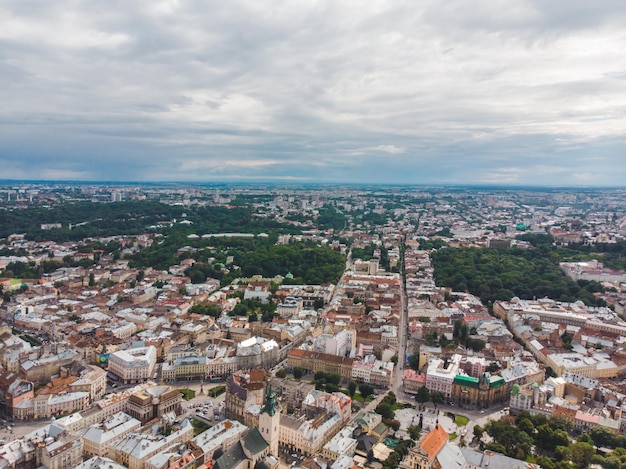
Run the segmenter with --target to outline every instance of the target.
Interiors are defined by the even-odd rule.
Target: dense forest
[[[573,430],[571,421],[559,416],[548,417],[542,414],[532,415],[524,410],[515,417],[506,416],[499,420],[491,420],[483,427],[476,425],[473,430],[474,438],[479,439],[486,433],[492,440],[486,445],[481,442],[481,447],[532,463],[536,463],[545,469],[567,469],[586,468],[591,464],[595,464],[605,469],[618,469],[626,467],[625,437],[600,426],[593,427],[588,433],[581,434],[574,442],[569,435]],[[596,447],[606,450],[596,452]]]
[[[180,217],[184,211],[183,207],[166,205],[153,201],[126,201],[117,203],[95,203],[89,202],[69,203],[54,207],[31,207],[23,209],[5,210],[0,211],[0,238],[5,237],[13,233],[25,233],[28,239],[39,241],[50,240],[60,242],[80,240],[86,237],[107,236],[125,234],[137,234],[145,232],[147,226]],[[41,224],[51,224],[58,223],[63,224],[61,229],[41,230]]]
[[[286,245],[267,244],[263,245],[256,245],[254,249],[231,249],[227,251],[234,256],[233,264],[241,267],[224,274],[220,269],[220,264],[204,262],[199,262],[188,269],[186,273],[194,283],[204,282],[208,277],[217,278],[226,284],[238,277],[249,277],[260,274],[264,277],[284,276],[290,273],[294,277],[285,281],[298,284],[309,284],[336,283],[341,275],[345,265],[345,256],[329,248],[318,246],[312,243],[297,243]]]
[[[317,284],[337,281],[345,265],[345,257],[329,248],[308,242],[276,246],[279,233],[297,234],[302,231],[293,226],[264,218],[256,218],[249,207],[192,207],[172,206],[153,201],[125,201],[117,203],[101,203],[83,202],[50,208],[38,207],[0,211],[0,235],[5,237],[13,233],[25,233],[28,239],[62,242],[117,235],[134,235],[149,232],[156,235],[153,245],[136,253],[125,255],[132,267],[142,268],[147,267],[163,270],[189,256],[198,262],[187,272],[194,283],[202,282],[208,277],[217,278],[226,283],[237,277],[258,275],[269,276],[293,274],[292,282]],[[19,263],[11,266],[12,274],[39,279],[41,274],[62,265],[73,265],[70,258],[61,263],[50,262],[37,267]],[[320,211],[318,219],[323,228],[342,228],[345,224],[345,216],[331,207],[326,207]],[[265,235],[252,238],[201,238],[202,234],[240,232]],[[63,227],[41,231],[41,224],[61,223]],[[91,246],[119,254],[115,246]]]
[[[604,303],[592,294],[603,290],[598,282],[573,281],[562,273],[559,267],[561,258],[557,249],[551,246],[540,246],[527,249],[514,248],[502,250],[474,248],[440,249],[432,253],[435,279],[438,285],[451,287],[455,291],[467,291],[479,297],[484,304],[499,300],[509,300],[515,296],[524,299],[528,299],[548,297],[560,301],[572,302],[581,299],[586,305],[600,305]]]
[[[102,203],[90,202],[70,203],[55,207],[31,207],[24,209],[0,210],[0,238],[16,233],[25,233],[28,239],[38,241],[50,240],[57,242],[76,241],[91,237],[102,237],[118,235],[134,235],[152,231],[168,232],[173,231],[184,231],[188,234],[194,232],[200,234],[213,233],[225,231],[240,231],[252,233],[259,233],[271,230],[289,233],[300,233],[293,226],[285,225],[273,220],[255,218],[250,208],[244,207],[229,208],[225,207],[187,207],[163,204],[156,201],[147,200],[143,201],[126,201],[114,203]],[[42,230],[41,224],[62,223],[62,228]],[[175,223],[186,219],[193,224],[187,226],[182,226]]]
[[[316,215],[312,212],[302,212],[288,213],[284,214],[284,218],[290,220],[322,230],[327,230],[332,229],[336,232],[340,231],[347,226],[347,220],[346,216],[335,208],[329,205],[324,205],[322,208],[318,209]]]

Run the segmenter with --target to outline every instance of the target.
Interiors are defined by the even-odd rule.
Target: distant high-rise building
[[[111,196],[111,201],[114,202],[121,202],[123,198],[122,196],[122,192],[120,191],[112,191]]]

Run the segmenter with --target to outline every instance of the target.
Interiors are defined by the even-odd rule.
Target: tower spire
[[[276,396],[272,386],[270,385],[267,392],[263,408],[261,410],[262,413],[266,413],[270,416],[274,416],[275,413],[280,412],[280,406],[276,398]]]

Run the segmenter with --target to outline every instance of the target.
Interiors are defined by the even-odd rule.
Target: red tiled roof
[[[441,425],[437,425],[422,441],[420,446],[423,450],[427,452],[429,461],[430,462],[433,460],[447,442],[449,437],[446,431],[442,427]]]

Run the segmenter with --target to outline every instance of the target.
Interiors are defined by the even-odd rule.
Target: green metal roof
[[[272,416],[276,414],[274,413],[280,412],[280,406],[278,402],[274,390],[270,384],[268,390],[263,408],[261,410],[262,413],[266,413]]]
[[[263,452],[269,445],[262,436],[256,426],[247,433],[243,439],[243,446],[254,455],[257,455]]]
[[[461,375],[456,375],[454,379],[454,384],[456,384],[477,388],[479,384],[479,380],[480,379],[469,376]]]
[[[456,375],[454,379],[454,384],[475,388],[479,388],[479,378],[469,376],[461,375]],[[489,376],[489,388],[499,387],[505,384],[504,379],[500,376]]]
[[[490,387],[499,387],[505,384],[505,380],[500,376],[491,376],[489,380]]]

